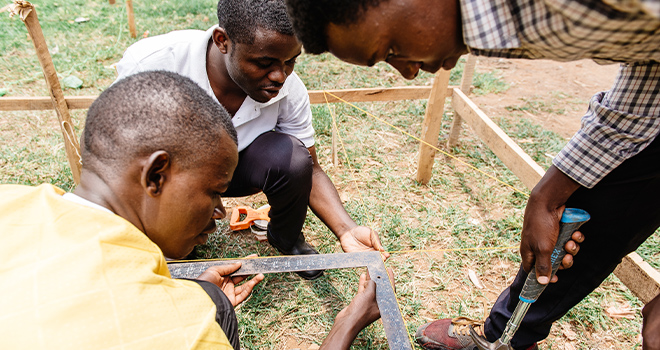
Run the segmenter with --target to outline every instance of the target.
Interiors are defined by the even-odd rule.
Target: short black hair
[[[385,0],[286,0],[288,13],[295,31],[298,40],[302,43],[306,53],[315,54],[320,54],[328,51],[326,31],[327,27],[330,23],[337,25],[348,25],[356,23],[364,12],[371,7],[375,7]]]
[[[119,170],[135,158],[145,156],[162,149],[172,156],[172,162],[185,169],[196,166],[221,146],[220,142],[228,137],[237,145],[237,135],[228,112],[199,86],[188,78],[172,72],[160,71],[150,71],[136,74],[118,81],[102,93],[89,108],[84,130],[82,151],[83,167],[97,172],[118,174]]]
[[[288,17],[284,0],[219,0],[217,8],[217,14],[219,26],[225,29],[229,38],[236,42],[250,44],[254,43],[255,35],[258,28],[269,30],[273,30],[284,35],[294,36],[294,31],[291,23]]]

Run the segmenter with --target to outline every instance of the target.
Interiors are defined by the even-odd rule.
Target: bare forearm
[[[328,335],[320,347],[320,350],[340,350],[349,349],[352,343],[362,329],[359,328],[353,323],[343,320],[338,316],[333,326]]]
[[[310,195],[309,205],[312,210],[338,238],[341,234],[357,226],[357,225],[350,217],[344,208],[335,186],[319,165],[315,165],[312,180],[312,189]]]
[[[384,260],[388,258],[389,254],[385,252],[377,233],[370,228],[365,226],[358,226],[351,218],[344,208],[340,198],[334,185],[319,164],[317,158],[314,145],[308,149],[313,160],[312,189],[310,194],[309,205],[312,210],[338,238],[344,252],[375,251],[379,251],[383,253]]]
[[[324,350],[338,350],[349,349],[352,343],[360,331],[372,323],[380,317],[380,313],[375,300],[375,283],[369,281],[365,286],[366,293],[359,293],[349,305],[338,313],[332,328],[320,348]],[[361,277],[360,283],[366,280],[366,274]]]

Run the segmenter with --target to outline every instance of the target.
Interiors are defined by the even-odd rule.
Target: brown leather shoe
[[[483,322],[464,317],[458,317],[453,319],[448,318],[438,320],[422,325],[417,331],[415,336],[416,340],[424,349],[433,350],[479,350],[469,333],[469,326],[481,326]],[[537,344],[534,344],[526,350],[538,350]]]

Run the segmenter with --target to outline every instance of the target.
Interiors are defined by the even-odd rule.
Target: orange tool
[[[236,206],[232,211],[230,222],[230,229],[236,231],[250,228],[250,227],[255,220],[263,220],[270,221],[268,214],[270,210],[270,206],[265,207],[257,209],[253,209],[247,206]],[[241,221],[239,221],[240,217],[240,213],[247,216]]]

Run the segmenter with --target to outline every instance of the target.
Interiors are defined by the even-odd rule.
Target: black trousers
[[[552,323],[560,318],[602,283],[628,253],[632,252],[660,227],[660,137],[656,136],[655,140],[640,153],[624,162],[591,189],[581,188],[570,197],[566,206],[586,210],[592,217],[580,230],[585,235],[585,240],[580,246],[580,251],[574,258],[574,264],[570,269],[558,271],[559,281],[548,286],[535,303],[531,306],[511,344],[517,349],[523,349],[547,337],[550,331]],[[519,299],[518,298],[527,274],[521,268],[511,286],[500,295],[485,324],[485,333],[489,341],[494,341],[500,337]]]
[[[240,350],[240,344],[238,332],[238,323],[233,305],[231,303],[227,297],[218,286],[210,282],[199,280],[193,280],[193,281],[199,284],[209,296],[215,304],[217,309],[216,320],[227,337],[234,350]]]
[[[279,246],[287,250],[293,246],[301,233],[307,212],[312,184],[312,159],[310,153],[300,140],[288,134],[273,131],[262,134],[246,148],[239,153],[239,161],[228,190],[221,195],[225,197],[239,197],[251,195],[263,191],[271,205],[269,229],[270,233],[277,242]]]

